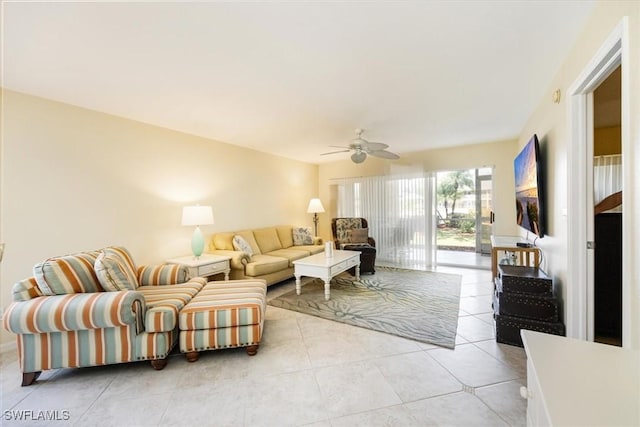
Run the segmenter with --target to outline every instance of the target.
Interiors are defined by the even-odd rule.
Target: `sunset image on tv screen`
[[[539,215],[540,210],[538,194],[538,182],[536,162],[536,152],[535,141],[531,140],[514,160],[515,181],[516,191],[516,201],[517,223],[524,228],[540,236],[540,225]]]

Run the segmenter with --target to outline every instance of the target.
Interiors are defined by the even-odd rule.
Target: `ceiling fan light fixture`
[[[400,158],[397,154],[387,151],[388,145],[384,143],[368,141],[362,137],[363,129],[356,129],[356,134],[357,138],[352,140],[348,146],[330,146],[336,148],[341,148],[341,150],[324,153],[320,155],[327,155],[352,151],[351,160],[357,164],[363,163],[369,155],[380,158],[390,160],[395,160]]]
[[[359,150],[352,154],[351,159],[354,163],[358,164],[363,162],[366,160],[367,154],[364,152]]]

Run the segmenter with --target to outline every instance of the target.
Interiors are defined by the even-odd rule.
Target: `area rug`
[[[370,329],[448,348],[454,348],[459,311],[461,276],[450,274],[382,267],[377,266],[375,275],[362,275],[359,281],[346,272],[331,280],[330,300],[326,301],[324,297],[324,282],[320,279],[313,279],[302,286],[301,295],[297,295],[294,290],[268,301],[270,305],[356,326]]]

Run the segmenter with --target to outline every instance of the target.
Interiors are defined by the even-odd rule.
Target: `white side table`
[[[225,280],[229,280],[230,266],[230,256],[203,254],[197,259],[193,256],[187,256],[175,258],[167,260],[168,263],[186,265],[188,268],[190,278],[197,277],[208,277],[223,272]]]

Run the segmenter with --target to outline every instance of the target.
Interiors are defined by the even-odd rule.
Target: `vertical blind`
[[[622,155],[607,155],[594,157],[594,204],[598,203],[608,196],[622,190]]]
[[[407,175],[340,179],[332,181],[337,187],[337,217],[362,217],[368,220],[369,235],[376,240],[377,253],[376,264],[390,266],[425,269],[433,266],[435,262],[435,176],[429,173]]]

